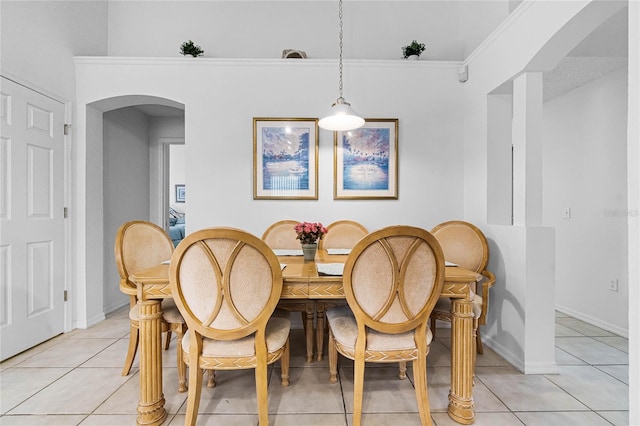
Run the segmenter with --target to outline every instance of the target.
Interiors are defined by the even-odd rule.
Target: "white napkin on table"
[[[350,254],[351,250],[352,249],[340,248],[330,248],[326,250],[329,255],[346,255]]]
[[[304,254],[303,253],[302,249],[274,249],[273,252],[278,256],[301,256]]]
[[[322,275],[329,275],[342,276],[344,268],[344,263],[327,263],[321,264],[320,262],[317,266],[318,273]]]

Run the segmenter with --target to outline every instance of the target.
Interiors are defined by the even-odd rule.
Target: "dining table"
[[[131,282],[136,283],[139,313],[140,353],[140,387],[137,420],[137,425],[161,425],[167,417],[163,390],[162,369],[162,319],[161,300],[172,296],[169,278],[169,263],[165,262],[151,268],[133,273],[130,277]],[[473,295],[476,284],[482,280],[481,274],[455,266],[445,266],[445,276],[441,296],[451,298],[452,321],[451,344],[451,379],[449,395],[448,416],[460,424],[471,424],[475,422],[473,387],[475,340],[473,305]],[[318,268],[332,264],[345,264],[348,254],[331,254],[326,250],[318,250],[314,260],[304,260],[303,255],[279,255],[278,259],[282,265],[283,285],[281,300],[345,300],[341,274],[329,275],[318,272]],[[307,340],[307,353],[311,344]]]

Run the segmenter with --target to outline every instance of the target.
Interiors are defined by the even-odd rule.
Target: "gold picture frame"
[[[398,119],[374,118],[365,120],[364,126],[355,130],[334,132],[334,199],[398,199]]]
[[[318,200],[318,118],[275,118],[253,117],[253,199],[290,200]]]

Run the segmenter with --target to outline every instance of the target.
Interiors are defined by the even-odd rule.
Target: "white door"
[[[65,176],[64,171],[64,105],[3,77],[0,81],[1,103],[0,122],[0,359],[5,359],[63,332],[64,328],[65,250],[64,195]]]

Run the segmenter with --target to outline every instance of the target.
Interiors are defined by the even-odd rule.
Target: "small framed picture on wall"
[[[334,199],[398,199],[398,119],[365,119],[364,126],[355,130],[334,132]]]
[[[185,185],[183,184],[179,184],[175,185],[175,202],[178,203],[185,203],[185,198],[186,200],[185,193]]]
[[[253,118],[253,125],[254,134],[253,143],[253,160],[254,166],[253,199],[297,199],[318,200],[318,118]]]

